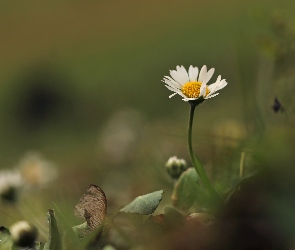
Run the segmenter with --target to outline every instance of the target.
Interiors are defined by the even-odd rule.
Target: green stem
[[[193,165],[195,168],[199,176],[202,181],[204,186],[208,191],[212,197],[218,200],[220,200],[220,198],[216,191],[211,184],[211,183],[205,171],[196,155],[194,154],[192,144],[192,130],[194,114],[195,109],[197,105],[194,103],[190,103],[191,105],[189,116],[188,133],[188,144],[189,152]]]

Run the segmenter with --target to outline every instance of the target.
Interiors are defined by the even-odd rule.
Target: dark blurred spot
[[[275,249],[290,249],[293,243],[293,237],[295,226],[295,218],[294,214],[295,204],[295,198],[294,191],[295,187],[294,176],[294,169],[290,172],[289,168],[282,167],[282,171],[276,171],[270,170],[245,179],[240,184],[237,189],[230,197],[221,216],[216,228],[217,230],[215,242],[219,242],[215,249],[264,249],[268,250]]]
[[[273,250],[285,250],[294,249],[295,215],[295,170],[292,165],[288,166],[281,166],[277,169],[273,167],[263,171],[253,176],[243,179],[229,198],[217,216],[217,220],[209,224],[199,223],[187,223],[174,235],[168,235],[164,238],[165,248],[149,248],[152,249],[163,249],[176,250],[180,249],[191,250]],[[160,235],[158,239],[165,236]]]
[[[4,190],[0,193],[0,197],[2,201],[9,203],[15,203],[17,201],[18,197],[18,191],[15,187],[11,186],[12,187],[9,187]]]
[[[278,111],[284,112],[284,109],[282,105],[278,99],[276,98],[275,97],[274,102],[272,106],[272,108],[276,114]]]
[[[21,90],[17,98],[18,100],[16,107],[16,115],[21,125],[27,129],[35,129],[41,126],[45,123],[51,121],[51,119],[55,118],[63,112],[68,100],[65,89],[64,88],[68,81],[59,73],[50,67],[46,66],[40,66],[27,73],[21,80]]]
[[[9,230],[3,226],[0,226],[0,233],[9,233]]]
[[[46,120],[58,107],[60,102],[60,98],[57,92],[47,86],[39,84],[41,85],[30,86],[30,87],[24,97],[23,102],[24,106],[22,106],[23,111],[23,118],[28,121],[35,122],[40,122]]]

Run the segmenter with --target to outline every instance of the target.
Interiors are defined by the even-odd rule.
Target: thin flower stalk
[[[191,159],[192,163],[198,174],[204,186],[208,191],[211,197],[217,200],[220,200],[220,198],[218,194],[212,185],[201,163],[195,154],[193,150],[192,141],[192,132],[194,113],[195,109],[197,105],[195,103],[191,103],[190,108],[189,116],[188,131],[188,146],[189,152]]]

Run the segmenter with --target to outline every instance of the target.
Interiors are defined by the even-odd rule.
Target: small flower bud
[[[22,247],[33,247],[38,234],[37,228],[33,225],[26,221],[19,221],[15,223],[10,227],[10,229],[11,237],[13,241],[15,246]]]
[[[170,157],[166,163],[165,166],[168,173],[172,179],[178,179],[183,172],[188,169],[186,161],[183,159],[179,159],[175,156],[171,157]]]

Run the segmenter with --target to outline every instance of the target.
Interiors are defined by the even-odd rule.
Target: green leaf
[[[85,223],[83,223],[73,227],[72,228],[77,237],[81,239],[84,238],[92,232],[93,230],[90,229],[86,221]]]
[[[61,250],[62,248],[62,244],[59,230],[58,226],[53,209],[49,209],[47,214],[47,218],[49,223],[49,234],[47,242],[44,247],[43,249],[46,250]]]
[[[44,244],[40,242],[37,242],[35,248],[36,246],[36,250],[44,250]]]
[[[155,211],[159,204],[162,199],[163,191],[164,190],[159,190],[161,191],[158,191],[141,196],[139,196],[133,200],[130,204],[119,210],[120,212],[129,213],[139,214],[143,215],[147,215],[151,214]]]
[[[107,243],[108,236],[109,232],[109,226],[104,224],[102,224],[94,230],[88,226],[87,222],[85,222],[72,228],[77,237],[81,240],[80,241],[75,243],[75,249],[84,249],[89,250],[96,249],[100,249],[106,245]]]
[[[188,211],[196,202],[200,205],[204,203],[204,202],[208,197],[206,193],[200,188],[198,181],[199,181],[199,177],[195,169],[193,168],[189,168],[189,169],[182,173],[182,174],[176,183],[172,194],[172,199],[174,206],[183,211]]]
[[[8,229],[2,226],[0,228],[0,249],[3,250],[11,250],[13,245],[13,242]]]
[[[80,242],[79,243],[79,239],[77,236],[77,231],[74,231],[74,228],[76,227],[72,227],[62,212],[57,205],[57,204],[52,201],[55,207],[55,213],[58,218],[59,218],[59,224],[61,229],[62,227],[63,231],[62,243],[64,249],[78,249],[77,247]],[[41,250],[44,248],[40,249]]]

